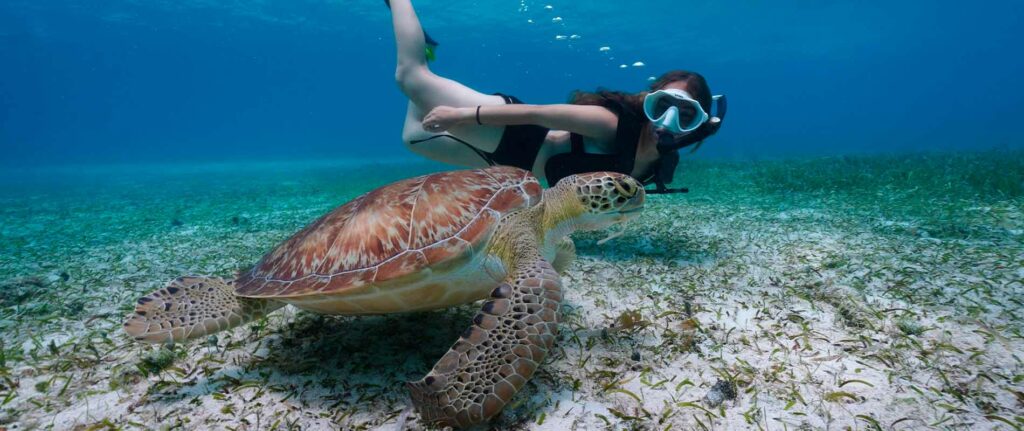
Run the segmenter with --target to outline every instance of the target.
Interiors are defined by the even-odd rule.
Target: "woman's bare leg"
[[[440,138],[414,144],[410,142],[437,135],[423,130],[420,121],[425,114],[436,106],[473,107],[480,105],[497,105],[506,103],[500,96],[482,94],[456,81],[435,75],[429,70],[424,53],[425,45],[423,31],[410,0],[390,0],[396,41],[397,55],[396,80],[401,90],[410,100],[403,131],[403,140],[416,152],[432,159],[465,166],[482,165],[482,159],[462,144],[449,138]],[[495,126],[480,126],[475,124],[454,126],[449,133],[484,151],[493,151],[498,145],[504,128]]]
[[[411,100],[408,105],[403,131],[403,140],[408,148],[415,153],[432,160],[444,163],[473,168],[485,167],[489,164],[478,154],[463,144],[454,139],[447,133],[428,133],[422,129],[421,119],[426,114],[421,112]],[[447,137],[429,139],[440,134],[449,136]]]

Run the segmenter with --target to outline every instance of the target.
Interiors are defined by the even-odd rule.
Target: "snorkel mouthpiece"
[[[675,143],[675,136],[674,132],[656,125],[655,132],[658,141],[656,145],[660,148],[669,148],[674,147]]]

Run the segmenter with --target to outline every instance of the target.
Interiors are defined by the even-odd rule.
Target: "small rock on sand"
[[[733,382],[719,379],[709,392],[704,396],[703,401],[710,407],[716,407],[722,404],[726,400],[733,400],[737,396],[735,384]]]

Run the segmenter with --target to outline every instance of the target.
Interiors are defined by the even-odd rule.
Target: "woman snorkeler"
[[[431,73],[427,63],[436,44],[423,31],[410,0],[390,0],[397,51],[396,81],[409,100],[403,131],[403,141],[414,152],[436,161],[470,167],[509,165],[529,170],[552,185],[567,175],[595,171],[614,171],[631,175],[646,184],[656,183],[656,192],[686,191],[667,189],[679,160],[679,149],[702,141],[719,130],[725,113],[725,97],[712,95],[704,77],[694,72],[670,71],[651,84],[650,91],[634,94],[603,90],[591,93],[577,91],[569,104],[529,105],[512,96],[502,94],[486,95],[460,83]],[[717,105],[715,114],[711,115],[713,103]]]

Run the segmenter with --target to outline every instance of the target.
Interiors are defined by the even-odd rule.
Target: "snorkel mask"
[[[685,91],[678,89],[663,89],[648,94],[644,100],[644,113],[655,127],[664,129],[674,134],[688,133],[697,129],[713,117],[703,109],[698,101],[694,99]],[[717,105],[719,122],[724,115],[725,107],[725,98],[721,95],[714,95],[711,101]]]
[[[659,157],[656,172],[653,179],[657,188],[646,190],[651,194],[684,193],[689,190],[685,188],[670,189],[666,187],[666,183],[671,182],[674,172],[679,161],[679,149],[696,143],[695,151],[704,139],[716,133],[724,120],[727,108],[726,97],[722,95],[712,95],[713,113],[705,112],[699,102],[693,98],[685,91],[678,89],[663,89],[648,94],[644,100],[644,113],[652,123],[658,139],[657,146]],[[711,123],[705,128],[700,128],[706,123]]]

